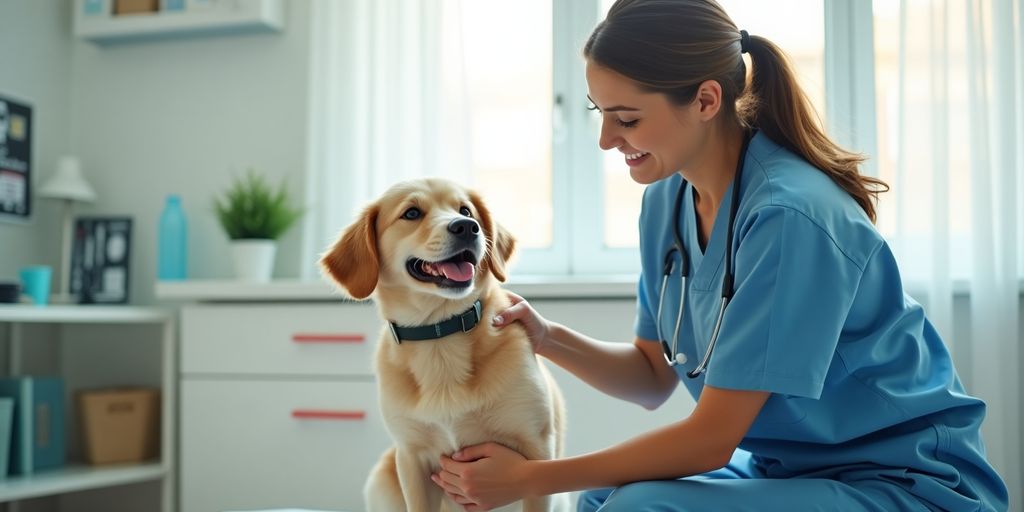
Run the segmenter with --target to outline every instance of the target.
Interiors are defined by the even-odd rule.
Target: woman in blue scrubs
[[[581,490],[580,511],[899,510],[1006,511],[1007,488],[987,461],[980,431],[986,404],[965,393],[943,343],[918,304],[905,295],[893,253],[874,226],[874,198],[886,185],[857,173],[862,157],[839,148],[823,133],[781,50],[768,40],[741,32],[713,0],[618,0],[587,41],[584,52],[590,98],[603,117],[600,147],[621,152],[633,179],[646,186],[640,222],[641,271],[634,344],[597,341],[543,318],[522,299],[494,319],[495,326],[522,323],[539,353],[605,393],[655,409],[683,382],[697,404],[691,416],[602,451],[550,461],[530,461],[508,448],[492,443],[467,447],[443,460],[434,481],[467,510],[486,510],[529,496]],[[705,371],[688,378],[705,357],[719,313],[722,283],[731,265],[734,293],[721,321],[720,334]],[[678,250],[662,293],[666,257],[675,247],[676,228],[689,260],[689,277],[683,290]],[[735,186],[738,200],[731,231],[728,227]],[[669,366],[662,342],[666,345],[681,364]],[[742,53],[751,55],[750,83]]]

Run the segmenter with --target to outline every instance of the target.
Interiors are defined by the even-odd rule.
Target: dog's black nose
[[[474,220],[470,218],[458,218],[451,221],[447,227],[448,231],[454,235],[458,240],[469,241],[475,240],[480,230],[479,224]]]

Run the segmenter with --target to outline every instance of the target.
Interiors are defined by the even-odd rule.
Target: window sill
[[[213,279],[209,280],[158,281],[155,286],[156,299],[163,302],[255,302],[348,300],[346,296],[326,281],[289,279],[274,280],[268,283],[254,283],[228,279]],[[563,276],[521,275],[502,285],[507,289],[531,300],[540,299],[635,299],[637,275],[625,275]]]
[[[162,281],[156,283],[156,299],[165,302],[236,302],[319,301],[347,300],[346,296],[326,281],[290,279],[275,280],[268,283],[251,283],[230,279],[212,279],[208,280]],[[616,275],[563,276],[547,275],[518,275],[502,287],[532,300],[593,299],[636,299],[637,276],[628,274]],[[922,282],[910,281],[904,284],[906,291],[918,300],[926,296],[927,285]],[[970,282],[960,279],[952,283],[953,296],[966,298],[970,293]],[[1019,288],[1024,296],[1024,278],[1019,283]]]
[[[927,291],[929,287],[927,282],[918,280],[906,280],[904,283],[904,289],[908,294],[916,299],[927,295]],[[951,291],[954,297],[969,297],[971,293],[971,284],[969,279],[953,279],[951,285]],[[1018,289],[1021,295],[1024,296],[1024,277],[1018,281]]]

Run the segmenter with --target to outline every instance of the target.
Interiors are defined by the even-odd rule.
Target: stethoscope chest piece
[[[666,363],[670,366],[685,365],[688,359],[685,353],[676,351],[676,349],[669,345],[667,341],[661,340],[662,349],[664,354]]]

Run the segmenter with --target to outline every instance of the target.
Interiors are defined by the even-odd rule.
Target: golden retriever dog
[[[423,179],[397,183],[364,210],[320,261],[324,271],[356,300],[372,296],[387,326],[381,332],[375,363],[381,412],[394,443],[371,472],[363,490],[369,512],[460,510],[429,477],[439,469],[439,458],[469,445],[492,441],[508,446],[530,459],[549,459],[562,456],[564,424],[563,399],[547,368],[539,362],[524,329],[516,323],[497,331],[489,320],[511,304],[498,283],[506,281],[506,266],[516,243],[510,234],[495,222],[479,195],[445,179]],[[502,509],[532,511],[567,510],[566,495],[525,500]]]

